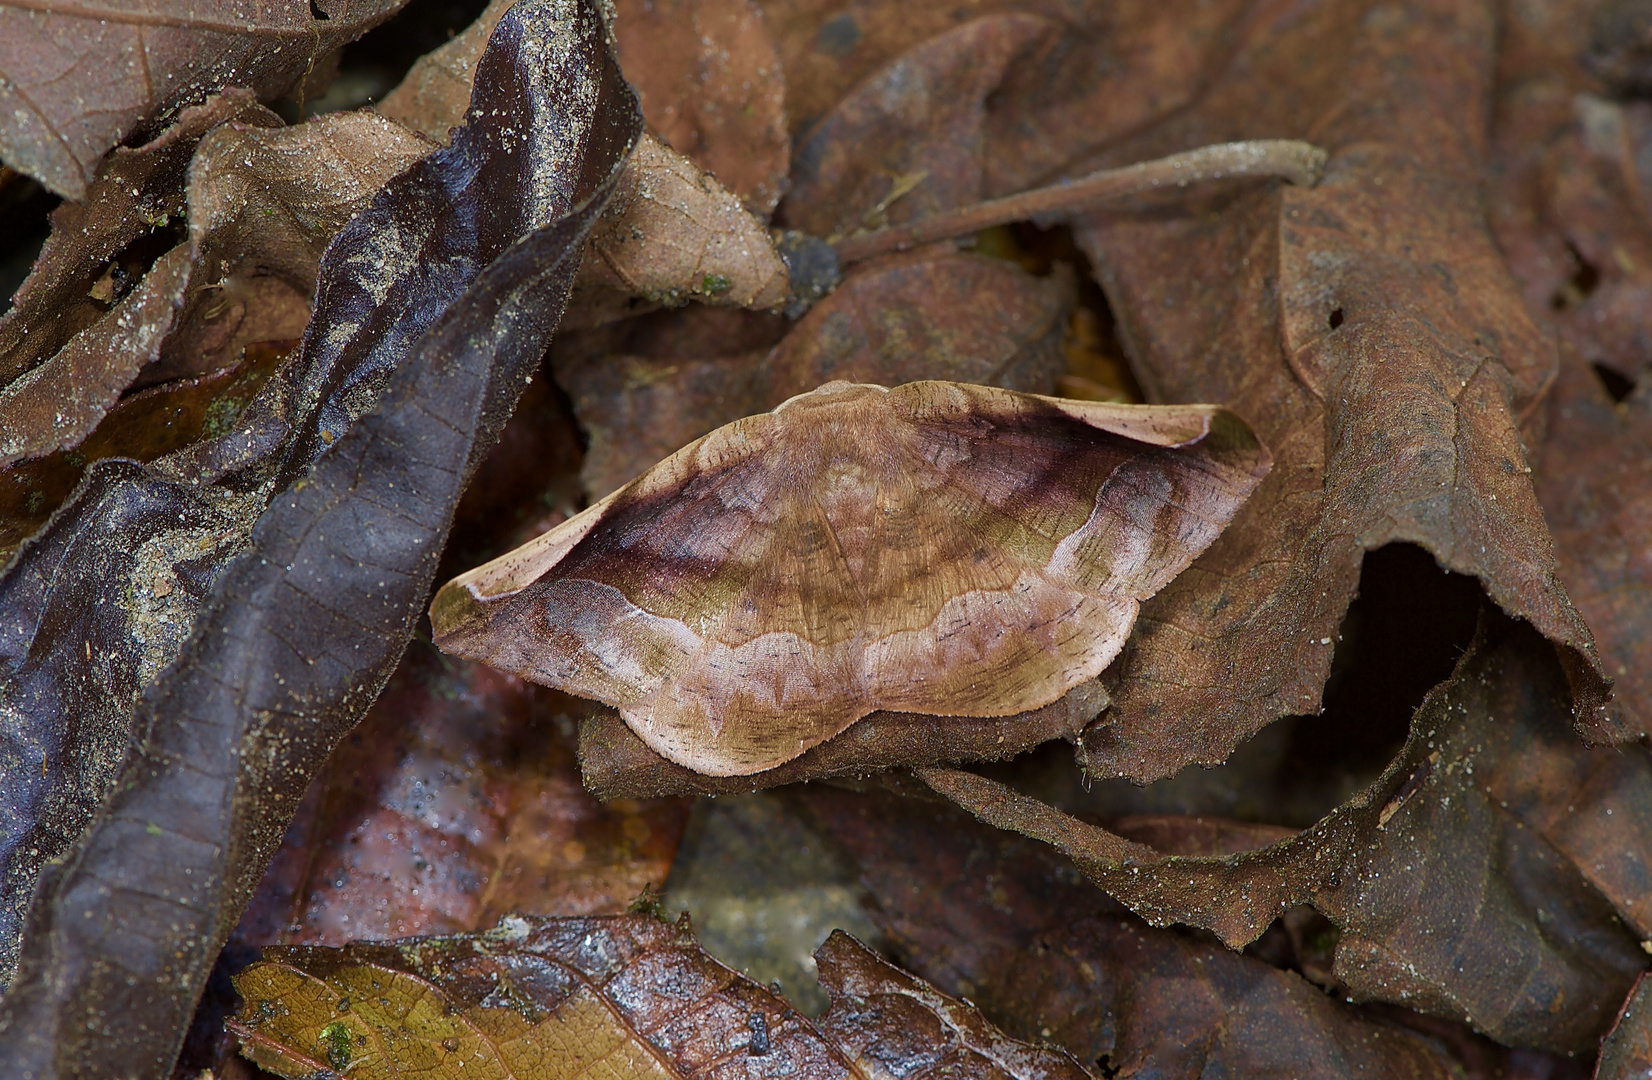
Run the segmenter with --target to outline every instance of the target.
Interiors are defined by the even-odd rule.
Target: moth
[[[661,756],[706,775],[748,775],[781,765],[878,710],[947,716],[1003,717],[1045,706],[1101,672],[1118,654],[1143,602],[1191,563],[1219,534],[1270,467],[1269,454],[1242,419],[1216,405],[1132,406],[1063,399],[932,380],[894,387],[834,382],[717,429],[541,537],[444,585],[430,608],[436,642],[442,649],[617,708],[627,725]]]

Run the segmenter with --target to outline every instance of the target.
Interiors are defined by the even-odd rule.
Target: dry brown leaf
[[[1267,468],[1267,453],[1231,415],[1213,406],[1157,409],[1045,398],[959,383],[921,382],[896,389],[836,382],[712,433],[560,527],[443,587],[430,610],[440,647],[618,707],[631,728],[661,756],[710,775],[747,775],[788,762],[878,709],[969,716],[1001,716],[1043,707],[1101,671],[1115,656],[1142,599],[1159,589],[1213,539]]]
[[[146,148],[118,152],[92,191],[88,210],[65,208],[50,247],[0,329],[5,366],[18,374],[0,391],[0,464],[78,446],[125,391],[180,378],[197,378],[235,365],[249,342],[296,338],[304,330],[321,250],[336,231],[392,176],[428,152],[430,145],[386,120],[366,114],[335,114],[286,129],[242,95],[226,95],[187,113],[176,128]],[[170,240],[169,218],[188,220],[188,239],[154,260],[147,270],[124,269],[124,252]],[[143,276],[124,296],[98,289],[117,272]],[[103,279],[86,284],[107,261]],[[99,298],[114,303],[101,316]]]
[[[694,75],[661,69],[656,53],[680,54],[685,32],[706,23],[697,37],[713,70],[739,48],[758,50],[751,62],[768,72],[760,17],[741,0],[710,0],[637,11],[629,29],[623,12],[615,30],[624,63],[628,41],[636,71],[627,73],[658,91],[641,99],[649,125],[667,134],[700,131],[703,136],[681,152],[649,135],[640,142],[592,240],[563,329],[600,325],[660,306],[696,302],[763,309],[781,305],[790,294],[787,270],[758,214],[772,208],[789,148],[779,121],[779,69],[762,78],[749,71],[737,89],[709,68]],[[509,5],[505,0],[494,0],[475,23],[452,41],[418,61],[403,82],[378,107],[382,113],[433,138],[442,138],[463,114],[476,61],[488,33]],[[738,184],[732,193],[710,170],[728,168]],[[718,116],[726,116],[727,131],[704,134]],[[694,81],[716,84],[696,90]]]
[[[1017,60],[1054,36],[1055,23],[1029,15],[1005,15],[978,19],[926,41],[891,62],[838,103],[812,130],[798,149],[792,187],[779,213],[786,226],[832,239],[881,225],[910,221],[980,199],[984,193],[986,100]]]
[[[357,37],[395,12],[398,0],[349,3],[344,0],[285,0],[245,8],[231,4],[199,5],[176,0],[137,7],[87,7],[49,1],[42,3],[7,2],[0,10],[0,158],[68,199],[83,199],[106,151],[132,134],[148,131],[178,108],[235,82],[265,99],[278,97],[305,79],[321,56]]]
[[[623,0],[617,4],[614,31],[621,65],[635,89],[648,126],[671,148],[687,157],[737,196],[751,213],[765,219],[782,196],[790,166],[791,144],[785,121],[785,75],[759,7],[750,0]]]
[[[1149,928],[1117,907],[1046,849],[973,822],[954,809],[917,800],[810,786],[802,797],[822,825],[860,867],[860,878],[878,901],[871,914],[912,969],[950,993],[966,996],[1010,1034],[1059,1044],[1106,1076],[1194,1079],[1216,1075],[1341,1079],[1359,1074],[1389,1079],[1463,1076],[1442,1046],[1330,996],[1301,978],[1195,934]],[[1477,1080],[1508,1074],[1486,1070]]]
[[[247,1055],[283,1077],[309,1077],[328,1069],[361,1078],[401,1076],[410,1071],[443,1078],[480,1074],[530,1080],[597,1075],[675,1080],[734,1075],[785,1075],[817,1080],[833,1078],[979,1076],[989,1080],[1081,1080],[1086,1075],[1069,1056],[1006,1038],[969,1007],[892,968],[845,935],[835,935],[819,953],[821,978],[834,1004],[816,1027],[776,995],[724,967],[700,950],[685,920],[673,926],[648,915],[540,920],[511,914],[485,934],[333,948],[275,949],[236,980],[247,1005],[231,1025]]]
[[[1488,11],[1441,2],[1366,20],[1366,5],[1349,1],[1300,14],[1281,3],[1256,3],[1248,13],[1244,40],[1192,108],[1070,170],[1139,160],[1206,143],[1251,136],[1312,136],[1331,152],[1320,185],[1212,195],[1146,213],[1093,215],[1079,225],[1150,400],[1221,400],[1257,423],[1279,464],[1229,532],[1190,570],[1150,603],[1113,674],[1114,707],[1085,739],[1085,765],[1093,774],[1151,781],[1194,761],[1213,765],[1273,718],[1317,710],[1336,639],[1365,551],[1396,541],[1418,542],[1449,570],[1474,575],[1502,609],[1535,625],[1558,646],[1574,684],[1579,732],[1594,742],[1628,738],[1628,728],[1604,709],[1605,691],[1590,635],[1559,583],[1547,529],[1529,479],[1520,433],[1553,376],[1556,359],[1551,337],[1533,322],[1489,234],[1479,193],[1496,28]]]
[[[638,142],[615,194],[591,239],[570,312],[569,328],[600,323],[634,312],[637,299],[651,306],[676,306],[692,300],[713,305],[765,309],[780,307],[789,296],[788,271],[762,223],[711,175],[651,135]]]
[[[1592,1048],[1645,958],[1636,939],[1647,936],[1646,882],[1652,878],[1652,761],[1644,747],[1586,750],[1568,732],[1569,692],[1554,654],[1531,629],[1488,612],[1476,644],[1417,713],[1406,747],[1377,781],[1309,829],[1282,841],[1227,857],[1169,855],[1120,834],[1079,820],[985,778],[954,770],[923,769],[924,780],[989,823],[1045,840],[1072,857],[1092,880],[1155,924],[1180,922],[1213,930],[1234,947],[1254,939],[1287,907],[1310,901],[1342,930],[1333,971],[1354,999],[1387,1001],[1469,1023],[1501,1042],[1571,1052]]]
[[[766,407],[832,379],[897,385],[922,378],[968,382],[1033,393],[1050,393],[1065,362],[1063,345],[1073,298],[1071,278],[1062,272],[1041,279],[1002,259],[951,251],[927,251],[878,259],[858,267],[832,294],[813,307],[763,363],[770,386]]]

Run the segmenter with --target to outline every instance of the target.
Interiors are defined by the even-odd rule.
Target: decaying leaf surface
[[[345,947],[274,950],[236,980],[247,1004],[233,1025],[246,1055],[283,1076],[308,1077],[326,1068],[362,1077],[397,1076],[411,1070],[438,1077],[484,1074],[535,1080],[597,1073],[625,1077],[689,1078],[740,1075],[788,1075],[815,1078],[883,1076],[929,1078],[957,1073],[1008,1080],[1077,1080],[1086,1074],[1066,1055],[1008,1039],[967,1006],[890,967],[846,935],[835,935],[820,952],[820,976],[834,1004],[816,1027],[777,996],[721,965],[699,949],[685,921],[674,925],[643,915],[596,918],[540,919],[511,915],[486,934]]]
[[[682,800],[600,804],[582,788],[567,703],[552,692],[480,665],[443,657],[426,643],[415,643],[373,707],[318,773],[235,935],[245,944],[322,944],[487,929],[508,913],[576,915],[619,913],[647,888],[663,888],[689,809]]]
[[[559,315],[584,237],[640,124],[591,8],[520,3],[501,25],[480,67],[473,118],[449,148],[425,158],[386,187],[328,248],[310,332],[294,361],[251,402],[232,433],[144,467],[122,461],[94,464],[74,503],[10,565],[4,584],[14,754],[26,767],[5,774],[33,802],[54,782],[96,802],[109,778],[119,778],[75,846],[43,872],[30,906],[17,978],[0,1007],[0,1055],[41,1075],[162,1073],[169,1068],[198,991],[311,775],[381,689],[413,628],[462,486],[534,369]],[[95,784],[64,768],[62,746],[114,748]],[[42,853],[19,843],[7,856],[32,877]],[[96,603],[131,589],[136,605]],[[162,576],[188,586],[162,590]]]
[[[176,379],[195,378],[235,366],[251,342],[295,338],[304,332],[322,248],[389,178],[428,152],[429,145],[388,121],[366,114],[339,114],[288,128],[240,94],[227,94],[186,112],[175,127],[147,147],[115,154],[83,207],[65,208],[49,248],[0,328],[0,345],[13,378],[0,392],[0,463],[76,447],[96,427],[123,392]],[[173,218],[188,222],[187,242],[170,225]],[[144,249],[165,250],[146,264]]]
[[[1010,1034],[1053,1041],[1108,1075],[1190,1078],[1213,1075],[1328,1077],[1443,1077],[1459,1075],[1443,1046],[1332,999],[1297,975],[1180,931],[1151,929],[1125,912],[1045,849],[971,821],[951,808],[882,794],[860,795],[816,786],[803,796],[811,810],[860,867],[861,879],[878,901],[872,915],[913,970],[949,993],[967,997]]]
[[[692,443],[641,478],[535,541],[445,585],[432,606],[433,631],[441,648],[614,706],[652,750],[700,773],[741,776],[786,763],[880,708],[947,716],[999,716],[1043,707],[1097,674],[1115,656],[1139,605],[1209,544],[1267,468],[1267,453],[1231,414],[1209,407],[1158,409],[1067,401],[956,383],[922,382],[894,388],[836,382]]]
[[[9,3],[0,8],[0,157],[67,198],[80,200],[107,150],[190,101],[234,83],[250,88],[258,97],[274,98],[303,80],[319,57],[358,36],[396,12],[397,0],[353,4],[332,0],[307,6],[298,0],[278,0],[248,7],[159,3],[142,7],[89,7],[60,3]]]
[[[791,162],[791,142],[786,126],[784,73],[760,8],[750,0],[623,0],[616,4],[615,36],[621,65],[638,94],[640,105],[651,129],[671,148],[686,156],[738,197],[750,212],[765,219],[782,196]]]
[[[167,131],[145,146],[112,153],[81,203],[63,204],[53,215],[53,233],[0,323],[0,395],[6,403],[0,457],[9,461],[77,443],[145,364],[155,359],[183,301],[189,260],[178,229],[168,227],[185,213],[186,170],[200,139],[217,125],[238,118],[266,126],[280,122],[243,91],[232,91],[185,111]]]
[[[1612,1030],[1603,1042],[1595,1075],[1598,1080],[1632,1080],[1652,1073],[1652,980],[1643,974],[1636,982],[1634,990],[1625,1002]]]
[[[711,304],[762,309],[779,307],[788,298],[788,271],[760,221],[711,175],[656,138],[646,135],[638,144],[605,215],[591,237],[589,254],[580,275],[580,288],[640,298],[652,304],[682,304],[692,299]],[[581,297],[582,311],[579,322],[596,322],[630,312],[623,306],[609,314],[598,299]]]
[[[1150,781],[1192,762],[1215,763],[1272,718],[1316,710],[1362,553],[1396,540],[1420,543],[1448,569],[1476,576],[1503,610],[1532,623],[1560,647],[1574,681],[1581,733],[1608,742],[1629,734],[1600,709],[1605,696],[1589,633],[1561,587],[1519,435],[1556,370],[1553,340],[1532,319],[1490,236],[1479,195],[1496,35],[1488,10],[1451,4],[1421,4],[1386,22],[1353,2],[1320,8],[1304,19],[1286,5],[1259,3],[1249,10],[1244,33],[1195,104],[1081,165],[1122,164],[1201,144],[1258,135],[1312,137],[1331,151],[1324,180],[1314,189],[1269,189],[1195,199],[1140,215],[1094,215],[1076,226],[1115,311],[1149,400],[1221,400],[1254,422],[1279,463],[1233,527],[1192,569],[1148,605],[1115,674],[1115,706],[1084,742],[1091,772]]]
[[[1488,613],[1479,638],[1450,681],[1435,690],[1416,715],[1406,747],[1375,783],[1312,827],[1289,839],[1227,857],[1177,856],[1075,818],[990,780],[955,770],[923,770],[924,780],[987,822],[1045,840],[1073,858],[1091,879],[1153,923],[1181,922],[1212,930],[1234,946],[1253,940],[1288,906],[1309,901],[1341,928],[1334,973],[1355,999],[1389,1001],[1471,1023],[1501,1042],[1571,1052],[1592,1049],[1644,959],[1645,886],[1652,863],[1652,763],[1643,747],[1586,750],[1566,729],[1570,692],[1553,654],[1533,630]]]

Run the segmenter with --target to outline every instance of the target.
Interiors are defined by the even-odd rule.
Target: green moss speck
[[[717,274],[705,273],[699,287],[696,291],[708,296],[718,296],[728,291],[733,284],[730,278]]]
[[[323,1028],[320,1033],[320,1040],[328,1058],[329,1065],[336,1070],[342,1070],[347,1067],[352,1059],[352,1042],[350,1028],[343,1021],[334,1021]]]

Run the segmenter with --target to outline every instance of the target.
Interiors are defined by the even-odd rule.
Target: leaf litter
[[[200,108],[150,117],[127,147],[80,162],[91,209],[71,204],[8,324],[9,379],[53,377],[89,402],[69,424],[16,423],[29,459],[6,469],[14,673],[8,769],[19,792],[5,895],[19,929],[39,864],[66,851],[69,871],[49,867],[23,954],[70,927],[75,866],[166,896],[207,881],[186,945],[130,904],[118,936],[24,967],[2,1015],[47,1017],[30,1047],[69,1046],[41,1075],[68,1075],[109,1047],[174,1045],[219,943],[231,937],[195,1023],[215,1048],[189,1061],[234,1075],[220,1021],[250,944],[476,931],[512,908],[545,916],[616,911],[636,888],[695,879],[703,845],[674,854],[682,802],[597,804],[573,785],[573,765],[604,798],[738,791],[815,776],[900,790],[902,797],[807,789],[806,803],[860,866],[882,948],[941,991],[978,1003],[973,1050],[987,1021],[1033,1043],[1059,1043],[1094,1075],[1194,1075],[1216,1066],[1265,1075],[1580,1075],[1617,1017],[1600,1075],[1635,1068],[1634,978],[1647,964],[1647,788],[1638,596],[1648,217],[1634,20],[1612,5],[1329,4],[1300,17],[1273,3],[969,6],[705,2],[619,6],[613,36],[655,139],[622,170],[621,186],[682,193],[602,218],[548,361],[522,355],[502,382],[526,403],[459,509],[441,574],[460,572],[560,523],[695,438],[834,377],[891,384],[934,377],[1094,398],[1228,404],[1255,426],[1279,464],[1235,525],[1146,609],[1123,657],[1083,701],[981,725],[878,712],[783,767],[752,778],[705,777],[655,755],[617,717],[415,647],[364,724],[322,764],[393,667],[400,644],[315,652],[344,676],[282,700],[247,759],[295,764],[262,828],[233,825],[218,869],[177,857],[121,861],[173,820],[113,784],[133,731],[212,636],[252,516],[284,487],[301,499],[385,397],[400,356],[461,288],[434,258],[412,310],[371,313],[372,262],[322,272],[317,311],[342,303],[350,363],[298,370],[322,246],[379,188],[458,126],[503,3],[416,67],[378,109],[285,127],[224,75]],[[1394,696],[1392,730],[1348,730],[1343,656],[1408,653],[1347,607],[1401,540],[1500,607]],[[1330,152],[1321,183],[1227,176],[1087,205],[1071,193],[1083,177],[1238,139],[1306,139]],[[185,971],[183,991],[119,998],[126,1026],[88,1040],[85,1009],[120,970]],[[865,977],[910,1031],[947,1012],[923,985],[889,968]],[[181,522],[157,476],[205,478],[212,505]],[[109,553],[84,539],[146,512],[157,540]],[[685,892],[712,917],[757,885],[719,863],[727,888]],[[368,621],[379,578],[335,558],[333,573]],[[716,1034],[753,1068],[751,1016],[730,1013]],[[939,789],[1047,849],[936,805]],[[875,1016],[823,1035],[840,1051],[889,1023]],[[38,972],[69,972],[63,1006],[42,1002]],[[860,1062],[924,1066],[871,1040]],[[407,203],[391,221],[440,222],[440,207]],[[194,797],[149,765],[155,799]],[[119,596],[76,624],[75,595]],[[430,572],[398,577],[412,613]],[[142,339],[110,336],[142,305]],[[1329,748],[1295,778],[1303,739]],[[286,846],[280,830],[313,775]],[[488,404],[483,444],[509,407]],[[707,261],[719,242],[746,262]]]

